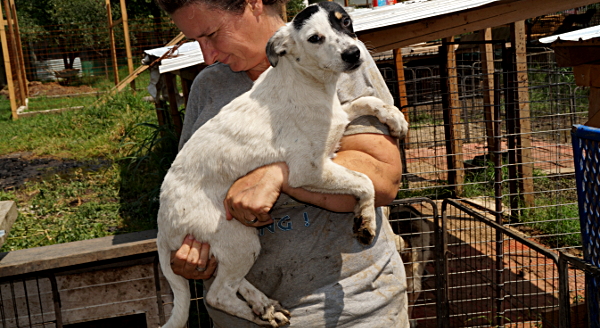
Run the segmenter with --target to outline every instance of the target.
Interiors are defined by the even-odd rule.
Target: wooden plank
[[[490,43],[480,44],[481,61],[483,81],[484,120],[485,119],[487,141],[488,153],[489,151],[491,161],[493,162],[493,150],[495,149],[494,126],[493,122],[494,114],[494,77],[493,75],[495,70],[494,65],[494,59],[493,44]],[[482,41],[492,41],[492,28],[487,28],[479,31],[480,39]]]
[[[598,46],[591,46],[569,47],[553,46],[555,53],[556,62],[559,67],[569,67],[581,65],[595,62],[600,61],[600,53],[598,50]]]
[[[176,94],[177,92],[175,80],[175,75],[171,73],[162,73],[163,77],[164,77],[169,99],[169,110],[170,114],[175,130],[178,142],[181,135],[183,123],[178,107],[177,102]]]
[[[600,88],[592,87],[591,86],[589,94],[589,101],[588,120],[586,126],[596,127],[600,128]]]
[[[517,147],[517,158],[519,179],[519,190],[523,204],[520,205],[531,209],[535,205],[534,196],[533,173],[533,160],[531,145],[532,141],[531,128],[530,107],[527,58],[525,21],[519,21],[511,24],[512,42],[515,56],[516,86],[516,117]]]
[[[126,52],[128,68],[129,75],[133,74],[134,68],[131,48],[130,37],[128,22],[128,18],[125,0],[120,0],[122,18],[123,26],[124,37]],[[131,88],[134,90],[136,89],[135,84],[135,80],[132,80],[130,83]]]
[[[600,65],[596,64],[583,64],[585,65],[580,65],[573,67],[573,72],[575,77],[575,81],[578,86],[594,87],[599,88],[600,86]]]
[[[23,48],[21,39],[17,13],[14,0],[9,0],[9,4],[11,12],[11,15],[14,21],[14,26],[17,55],[20,59],[20,65],[19,70],[21,75],[24,82],[22,86],[24,96],[22,105],[25,105],[27,99],[29,94],[29,90],[27,81],[25,63],[25,57],[23,53]]]
[[[21,106],[25,105],[27,96],[25,93],[24,85],[26,84],[26,77],[22,75],[20,69],[21,65],[21,61],[18,55],[18,50],[17,43],[15,37],[14,21],[8,0],[3,0],[4,4],[6,16],[6,20],[8,31],[8,46],[10,47],[9,51],[11,55],[11,66],[14,62],[14,64],[12,68],[17,81],[17,87],[15,91],[15,94],[17,98],[17,105]]]
[[[441,59],[440,72],[442,79],[441,85],[446,146],[449,183],[454,192],[454,197],[460,197],[463,193],[464,173],[463,150],[463,138],[460,124],[461,110],[461,103],[459,99],[458,82],[456,63],[455,45],[446,44],[446,42],[453,42],[454,38],[450,37],[444,40],[444,44],[440,48]]]
[[[111,7],[110,0],[105,0],[105,2],[107,13],[108,25],[109,31],[110,47],[111,55],[113,66],[113,73],[115,82],[115,86],[119,84],[118,68],[118,64],[116,54],[115,38],[113,24]]]
[[[10,59],[11,59],[8,44],[7,36],[5,27],[6,25],[6,21],[2,12],[2,6],[0,6],[0,42],[1,42],[4,61],[5,71],[9,93],[9,100],[11,108],[12,119],[14,120],[18,119],[18,111],[17,113],[18,106],[16,100],[16,95]]]
[[[3,245],[7,238],[14,223],[17,218],[18,214],[15,202],[13,201],[0,201],[0,247]]]
[[[0,277],[5,277],[59,268],[88,263],[153,252],[157,251],[156,240],[157,230],[146,231],[105,237],[82,241],[33,248],[4,253],[0,253]]]
[[[425,42],[456,35],[511,23],[517,21],[591,4],[596,3],[596,0],[573,0],[569,1],[559,0],[501,0],[491,4],[451,14],[431,17],[370,31],[357,32],[358,37],[375,52],[390,50],[421,42]]]
[[[404,67],[401,49],[393,49],[394,63],[396,71],[397,81],[397,88],[399,104],[398,105],[405,117],[406,121],[410,123],[409,119],[407,94],[406,87],[404,72]],[[405,148],[409,150],[410,140],[410,129],[405,136],[404,142]]]

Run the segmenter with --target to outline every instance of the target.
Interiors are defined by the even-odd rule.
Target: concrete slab
[[[0,247],[3,245],[18,215],[17,209],[16,205],[14,201],[0,201]]]

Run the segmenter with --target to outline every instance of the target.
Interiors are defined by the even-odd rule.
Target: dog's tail
[[[190,296],[191,296],[188,280],[174,273],[170,264],[170,248],[159,232],[157,239],[157,243],[160,263],[163,274],[169,283],[174,295],[173,309],[169,319],[162,328],[180,328],[184,327],[188,319],[189,313]]]

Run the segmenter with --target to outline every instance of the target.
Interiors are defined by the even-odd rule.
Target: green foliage
[[[291,21],[295,16],[297,14],[305,8],[305,6],[303,0],[290,0],[286,5],[286,13],[288,21]]]
[[[159,189],[164,176],[175,156],[177,144],[172,128],[167,126],[159,127],[156,122],[156,111],[153,105],[142,99],[146,94],[124,91],[98,106],[88,106],[83,109],[49,115],[40,115],[15,121],[0,119],[0,130],[8,132],[0,134],[0,154],[28,151],[35,156],[52,156],[71,160],[100,162],[99,168],[85,165],[71,172],[63,172],[59,174],[43,175],[42,179],[29,182],[17,190],[0,191],[0,200],[13,200],[17,202],[20,214],[2,251],[6,251],[80,240],[155,228]],[[8,109],[1,116],[8,114]]]

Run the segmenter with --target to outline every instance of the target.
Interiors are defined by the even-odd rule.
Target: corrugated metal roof
[[[592,39],[600,37],[600,25],[599,25],[570,32],[558,35],[551,36],[539,39],[540,43],[548,44],[557,41],[583,41]]]
[[[486,5],[501,0],[413,0],[380,7],[357,9],[347,8],[353,20],[353,24],[355,32],[363,32],[375,29],[419,20],[453,13]],[[179,49],[179,55],[175,58],[162,60],[159,68],[161,73],[195,65],[203,62],[202,54],[196,41],[183,44]],[[159,57],[170,48],[164,47],[144,51],[148,54]]]
[[[457,12],[478,7],[499,1],[500,0],[414,0],[381,7],[375,7],[372,9],[356,9],[349,13],[353,19],[353,24],[355,32],[362,32],[370,30],[418,20]]]

